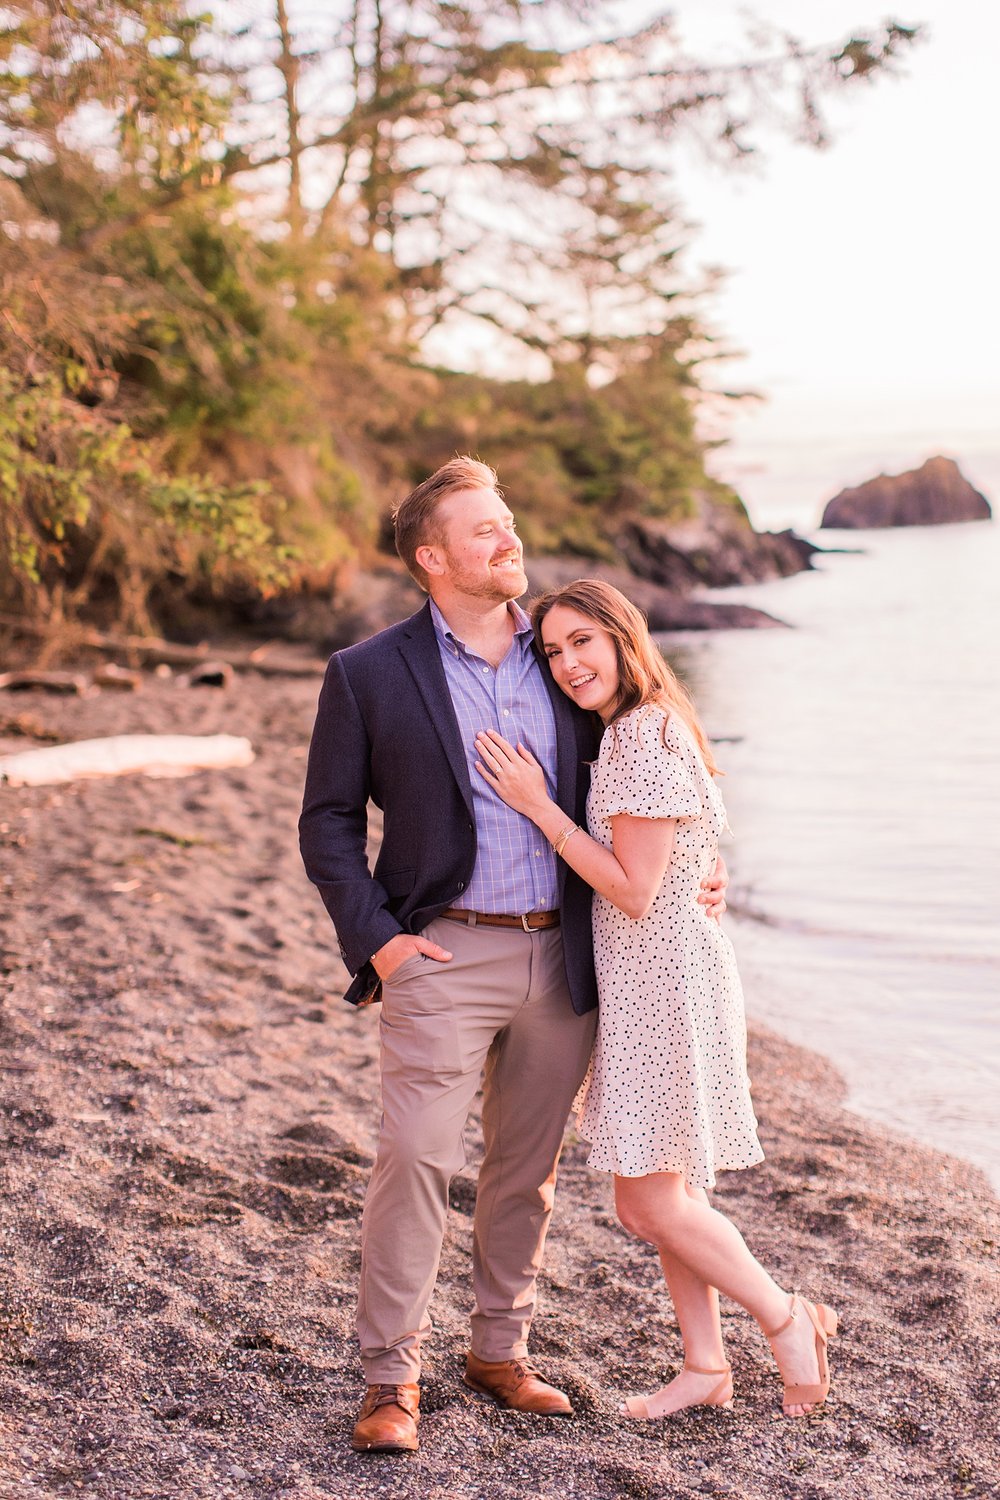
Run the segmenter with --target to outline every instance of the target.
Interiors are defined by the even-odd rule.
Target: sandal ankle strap
[[[792,1294],[789,1307],[789,1315],[780,1326],[770,1331],[764,1330],[765,1338],[770,1340],[778,1336],[783,1332],[796,1320],[798,1312],[798,1294]]]

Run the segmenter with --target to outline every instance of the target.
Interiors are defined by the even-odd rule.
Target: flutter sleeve
[[[664,714],[659,708],[645,711],[637,710],[618,721],[605,732],[606,745],[602,747],[603,813],[608,818],[621,814],[651,819],[692,819],[701,815],[703,807],[697,774],[697,752],[686,736],[668,720],[664,734]]]

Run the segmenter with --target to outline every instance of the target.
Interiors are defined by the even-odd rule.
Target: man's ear
[[[443,551],[440,547],[432,544],[424,544],[417,548],[414,555],[416,563],[429,575],[436,576],[442,575],[446,570]]]

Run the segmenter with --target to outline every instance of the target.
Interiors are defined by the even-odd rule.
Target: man
[[[592,1049],[596,1001],[590,920],[591,893],[526,819],[505,806],[475,771],[475,734],[488,725],[532,749],[570,823],[584,821],[589,762],[597,753],[596,727],[555,686],[535,652],[529,620],[515,602],[527,587],[520,541],[491,467],[457,456],[411,492],[395,512],[397,550],[430,600],[415,616],[331,657],[311,745],[300,832],[304,862],[333,919],[344,961],[354,978],[345,998],[360,1005],[382,998],[380,1026],[383,1119],[362,1221],[362,1260],[357,1325],[368,1389],[351,1440],[356,1451],[416,1450],[421,1347],[432,1327],[427,1313],[443,1240],[450,1179],[464,1162],[461,1137],[479,1082],[483,1082],[484,1159],[479,1174],[473,1245],[474,1310],[465,1384],[518,1411],[570,1415],[570,1401],[527,1361],[527,1343],[565,1123]],[[383,842],[372,874],[366,856],[368,799],[384,811]],[[722,911],[723,869],[705,898],[710,912]]]

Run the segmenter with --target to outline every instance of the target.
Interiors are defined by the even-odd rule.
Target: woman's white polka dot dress
[[[635,921],[595,892],[593,909],[595,954],[600,1004],[594,1057],[582,1094],[578,1131],[592,1145],[589,1166],[631,1177],[662,1171],[680,1172],[692,1187],[712,1188],[718,1170],[745,1168],[762,1160],[746,1069],[746,1031],[742,992],[731,941],[697,901],[701,880],[713,870],[726,817],[722,798],[684,722],[649,704],[629,713],[607,728],[593,769],[587,821],[592,837],[611,847],[611,819],[617,814],[678,820],[674,850],[661,888],[647,916]]]

